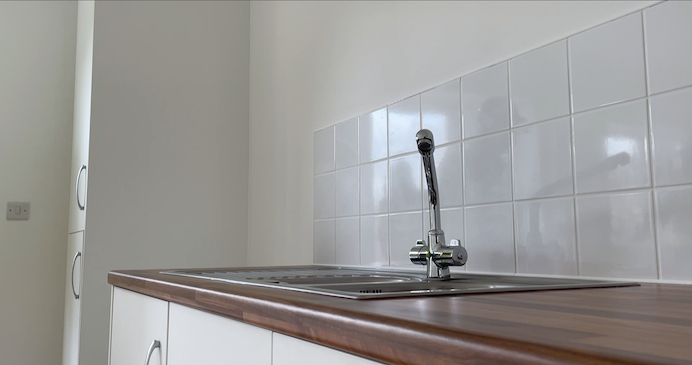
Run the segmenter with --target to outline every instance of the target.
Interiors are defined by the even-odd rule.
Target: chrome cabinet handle
[[[77,204],[80,210],[84,210],[85,206],[81,204],[79,194],[79,184],[81,177],[82,172],[86,170],[87,166],[86,165],[82,165],[78,173],[76,181],[76,194]]]
[[[154,340],[151,344],[148,350],[148,352],[145,361],[145,365],[148,365],[151,357],[155,349],[160,347],[161,346],[160,341],[156,340]]]
[[[71,283],[73,294],[75,299],[79,299],[80,298],[79,294],[76,293],[74,283],[74,271],[77,259],[81,256],[81,252],[77,252],[74,257],[73,259],[71,271]]]

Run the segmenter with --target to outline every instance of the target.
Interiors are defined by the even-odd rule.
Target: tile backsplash
[[[692,2],[663,2],[447,83],[314,133],[314,263],[417,268],[408,259],[408,251],[418,239],[425,238],[429,225],[426,184],[414,136],[421,127],[434,132],[436,166],[439,182],[442,227],[448,239],[459,238],[469,253],[468,264],[456,271],[618,278],[651,281],[692,283],[692,21]]]

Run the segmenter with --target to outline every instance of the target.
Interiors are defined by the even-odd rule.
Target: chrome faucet
[[[427,279],[450,279],[450,266],[463,266],[467,260],[467,252],[460,244],[459,239],[452,239],[449,245],[446,244],[444,232],[441,228],[440,219],[439,194],[437,178],[433,154],[435,147],[432,131],[423,129],[416,133],[416,139],[418,150],[421,155],[428,188],[430,229],[428,233],[428,245],[422,240],[417,241],[417,245],[410,250],[409,257],[414,264],[427,265]]]

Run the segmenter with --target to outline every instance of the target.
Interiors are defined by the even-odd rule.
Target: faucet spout
[[[439,231],[442,235],[442,242],[444,242],[444,234],[441,229],[440,224],[440,212],[438,196],[438,191],[439,191],[437,178],[433,153],[435,149],[434,140],[432,132],[426,129],[421,129],[416,135],[416,139],[418,150],[421,155],[427,183],[430,215],[430,229],[435,232]]]
[[[460,240],[452,240],[452,244],[447,246],[444,233],[441,227],[438,183],[437,178],[433,153],[435,149],[433,134],[430,130],[423,129],[416,133],[416,139],[418,150],[421,156],[426,178],[429,202],[429,209],[430,229],[428,233],[428,243],[421,241],[409,251],[409,257],[413,263],[427,266],[427,278],[442,279],[450,279],[450,274],[449,266],[460,266],[466,264],[467,254],[465,249],[459,245]]]

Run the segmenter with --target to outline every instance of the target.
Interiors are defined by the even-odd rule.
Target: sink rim
[[[352,267],[311,265],[268,268],[242,268],[223,272],[212,269],[188,269],[160,271],[159,273],[243,285],[293,291],[351,299],[381,299],[449,295],[554,290],[639,286],[639,283],[605,280],[598,280],[575,278],[559,278],[513,275],[462,273],[453,273],[451,280],[426,280],[424,273],[393,270],[389,268],[356,268]],[[321,274],[334,273],[321,276],[308,276],[296,278],[285,277],[275,278],[281,274],[293,272],[310,273],[311,269]],[[437,288],[442,282],[446,287],[450,283],[466,284],[473,283],[481,287],[445,288]],[[243,276],[242,273],[255,273],[278,274],[273,276],[265,275],[258,278],[233,278],[233,276]],[[410,287],[417,285],[418,289],[400,290],[392,291],[392,287]],[[353,287],[363,287],[365,292],[356,291]],[[364,281],[357,281],[360,279],[369,278]],[[347,279],[354,279],[350,283]]]

